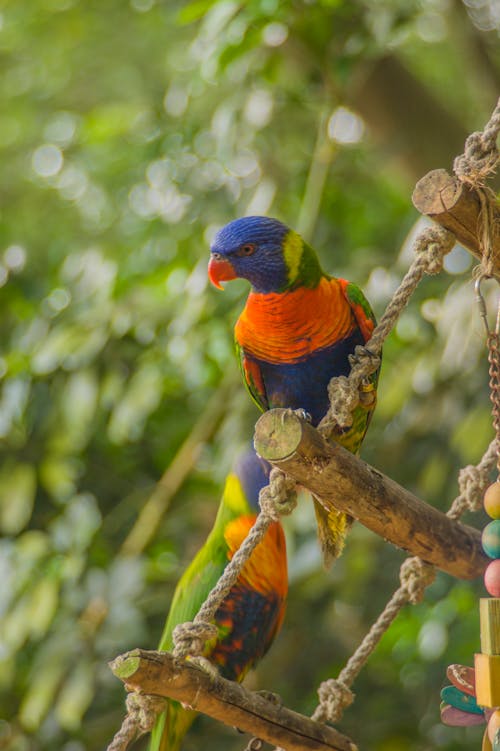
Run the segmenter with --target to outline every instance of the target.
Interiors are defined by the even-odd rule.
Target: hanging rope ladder
[[[405,605],[419,603],[434,578],[435,566],[463,579],[481,575],[487,562],[481,550],[479,532],[457,522],[464,511],[478,511],[500,448],[494,438],[478,465],[463,467],[458,476],[459,493],[445,515],[424,503],[339,446],[326,442],[334,426],[349,427],[363,381],[379,367],[382,346],[424,275],[440,273],[444,257],[458,240],[480,260],[479,275],[500,278],[500,211],[491,190],[485,186],[485,181],[496,169],[499,159],[496,143],[500,128],[500,99],[484,130],[467,137],[464,154],[454,161],[454,177],[442,170],[432,171],[418,182],[413,195],[415,207],[438,223],[421,231],[414,244],[416,256],[366,345],[357,348],[351,359],[351,374],[332,379],[329,386],[330,408],[316,430],[291,410],[272,410],[263,414],[256,426],[255,442],[258,453],[273,465],[268,486],[262,489],[259,499],[261,510],[252,529],[191,623],[178,624],[173,633],[174,653],[134,650],[116,658],[110,666],[115,675],[123,680],[128,690],[127,716],[107,751],[124,751],[133,740],[152,729],[157,715],[164,707],[164,697],[170,697],[253,735],[245,751],[257,751],[265,741],[292,751],[301,749],[355,751],[355,743],[325,723],[336,723],[355,698],[351,686],[385,632]],[[413,554],[400,566],[400,585],[336,679],[325,680],[318,688],[319,702],[310,719],[281,706],[275,697],[246,690],[243,686],[223,679],[213,664],[202,655],[205,643],[215,635],[214,615],[236,581],[243,566],[274,520],[291,513],[297,504],[295,488],[298,482],[327,504],[349,514]],[[387,522],[387,514],[394,516],[394,526]],[[455,555],[447,555],[446,545]]]

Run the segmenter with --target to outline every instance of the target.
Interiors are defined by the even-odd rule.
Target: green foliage
[[[128,648],[157,645],[175,582],[211,527],[222,481],[239,445],[249,438],[256,413],[238,380],[231,330],[245,292],[244,284],[231,284],[223,295],[207,288],[206,269],[208,240],[219,225],[246,212],[274,214],[298,229],[319,252],[325,270],[360,283],[379,316],[410,260],[408,235],[418,218],[409,203],[420,144],[401,129],[396,143],[371,116],[363,83],[384,57],[402,61],[415,83],[415,123],[431,116],[419,98],[424,90],[438,98],[460,130],[480,128],[492,107],[500,69],[494,32],[480,33],[462,9],[436,0],[318,0],[199,0],[195,2],[39,0],[13,3],[0,2],[0,198],[0,435],[2,458],[0,477],[0,747],[20,751],[79,751],[103,748],[121,722],[124,689],[108,672],[105,662]],[[425,280],[386,346],[377,411],[364,448],[365,459],[443,509],[455,494],[457,467],[478,460],[491,437],[484,344],[468,276],[470,256],[456,249],[446,263],[451,274]],[[288,615],[283,634],[259,670],[258,682],[302,712],[313,709],[318,681],[337,672],[395,587],[400,555],[361,528],[353,530],[343,557],[329,574],[322,571],[309,504],[306,500],[287,524],[292,582]],[[424,604],[400,616],[355,686],[357,701],[341,725],[363,748],[467,749],[479,736],[443,728],[438,721],[439,691],[448,661],[470,662],[478,643],[477,586],[439,578]],[[131,556],[120,548],[156,484],[228,372],[221,398],[225,411],[146,548]],[[185,742],[188,748],[238,748],[242,740],[204,719]],[[380,112],[401,95],[388,80],[383,88],[369,87]],[[346,121],[340,106],[364,115]]]

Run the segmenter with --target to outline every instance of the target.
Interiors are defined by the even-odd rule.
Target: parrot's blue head
[[[250,282],[254,290],[261,293],[282,292],[289,288],[296,282],[305,245],[300,237],[281,222],[275,219],[261,216],[250,216],[237,219],[224,226],[216,235],[211,247],[211,257],[209,265],[209,278],[216,287],[221,288],[221,282],[237,278],[245,278]]]
[[[235,473],[239,479],[245,496],[251,506],[258,511],[258,503],[259,493],[262,488],[268,484],[269,480],[270,465],[258,456],[253,449],[240,455],[236,461],[234,469]]]

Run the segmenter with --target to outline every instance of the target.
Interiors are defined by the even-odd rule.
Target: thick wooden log
[[[258,693],[249,691],[240,685],[220,677],[214,679],[199,668],[189,662],[176,660],[169,653],[136,649],[116,658],[110,665],[112,672],[123,681],[129,690],[171,698],[181,702],[192,709],[208,715],[232,727],[236,727],[265,741],[291,751],[357,751],[355,744],[348,738],[329,726],[315,722],[308,718],[271,701]]]
[[[445,169],[437,169],[430,172],[420,179],[415,188],[412,197],[413,203],[419,212],[426,215],[454,234],[459,242],[477,258],[481,260],[483,253],[481,238],[481,201],[478,192],[447,173]],[[492,218],[492,252],[495,274],[500,278],[500,206],[489,193],[483,193],[484,198],[488,203]]]
[[[488,561],[482,550],[479,531],[455,521],[422,501],[408,491],[337,444],[329,445],[318,431],[290,410],[276,409],[264,413],[257,422],[254,439],[255,447],[259,455],[294,478],[317,497],[327,509],[334,508],[349,514],[388,541],[448,573],[458,578],[469,579],[482,575]]]

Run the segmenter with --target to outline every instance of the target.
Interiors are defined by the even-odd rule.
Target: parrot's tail
[[[180,751],[183,739],[187,731],[195,718],[196,713],[192,711],[184,709],[179,702],[171,700],[167,700],[166,710],[158,717],[152,732],[148,751]]]
[[[336,558],[338,558],[342,552],[345,542],[345,538],[353,522],[353,518],[342,512],[335,510],[327,510],[315,496],[313,496],[314,506],[317,521],[318,537],[323,556],[323,561],[326,568],[330,566]]]

